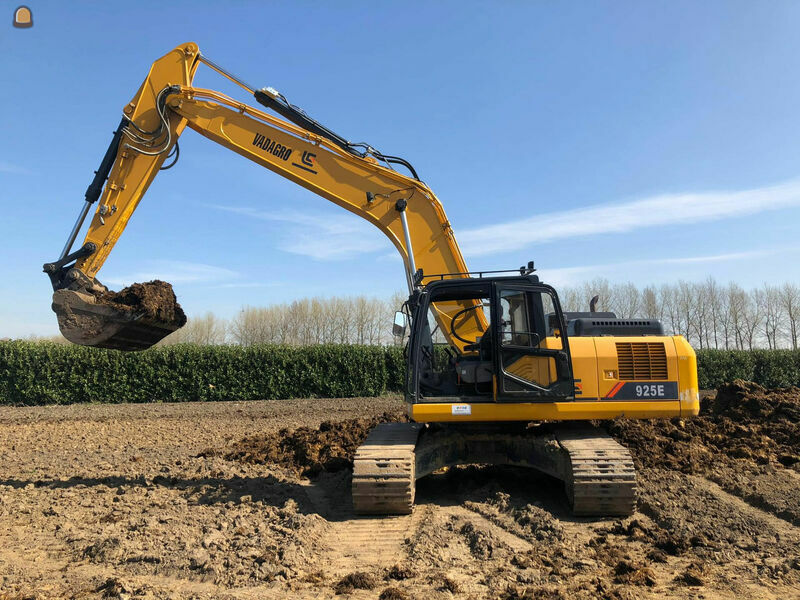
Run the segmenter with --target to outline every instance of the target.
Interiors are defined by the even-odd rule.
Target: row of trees
[[[659,319],[666,331],[683,335],[697,348],[731,349],[778,348],[798,349],[800,322],[800,288],[797,284],[768,285],[746,290],[736,283],[721,284],[711,277],[703,282],[685,282],[639,288],[631,283],[611,284],[603,278],[559,291],[564,310],[588,310],[588,299],[599,294],[598,310],[612,310],[618,317]]]
[[[246,346],[261,344],[311,345],[328,343],[339,344],[383,345],[393,343],[392,328],[394,314],[406,299],[405,295],[397,293],[387,300],[362,296],[300,299],[292,302],[260,307],[244,307],[231,320],[224,320],[209,312],[200,317],[190,319],[186,325],[166,338],[161,344],[191,343],[200,344],[221,344],[228,343]]]
[[[703,282],[680,282],[658,286],[638,287],[631,283],[613,284],[604,278],[558,290],[564,310],[587,311],[590,297],[599,295],[597,309],[615,312],[618,317],[659,319],[666,331],[684,335],[695,347],[724,349],[785,348],[797,349],[800,325],[800,289],[796,284],[766,285],[746,291],[737,283],[722,284],[711,278]],[[265,307],[244,307],[232,320],[223,320],[211,313],[190,320],[185,327],[166,338],[165,343],[234,344],[247,346],[264,343],[303,345],[324,343],[391,344],[393,315],[405,299],[405,294],[397,293],[388,300],[360,296],[304,299]]]

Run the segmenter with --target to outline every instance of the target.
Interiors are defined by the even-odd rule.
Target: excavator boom
[[[96,277],[150,185],[170,155],[177,152],[178,139],[186,127],[321,196],[372,223],[387,236],[403,257],[410,291],[418,268],[427,273],[466,273],[466,267],[441,203],[405,161],[365,147],[363,152],[306,115],[271,88],[255,90],[201,55],[197,45],[190,43],[178,47],[154,63],[135,97],[123,108],[123,118],[86,197],[78,219],[59,260],[44,266],[55,287],[53,304],[63,336],[78,344],[127,350],[145,349],[186,322],[181,311],[175,309],[174,298],[144,311],[140,304],[128,304],[109,293]],[[258,101],[295,122],[288,122],[214,91],[191,87],[195,72],[202,62],[252,93]],[[481,311],[471,311],[460,331],[478,336],[487,326]],[[94,202],[98,203],[81,248],[70,252],[82,223]],[[474,302],[445,302],[435,307],[443,321]],[[394,162],[410,167],[414,177],[406,176],[389,167]],[[453,338],[453,345],[460,348],[465,343]],[[159,287],[154,295],[169,296]]]

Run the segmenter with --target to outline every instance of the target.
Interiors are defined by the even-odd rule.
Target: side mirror
[[[406,315],[402,312],[398,311],[395,314],[392,332],[394,336],[402,338],[405,334],[406,328]]]

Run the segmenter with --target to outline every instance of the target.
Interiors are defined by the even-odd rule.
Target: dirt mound
[[[737,380],[719,388],[716,396],[703,399],[700,415],[691,419],[651,420],[632,420],[622,419],[606,423],[609,432],[631,450],[638,468],[666,469],[705,477],[755,506],[766,509],[795,524],[800,524],[800,491],[793,481],[800,472],[800,389],[795,387],[786,389],[766,389],[754,383]]]
[[[109,305],[115,308],[137,313],[142,313],[147,318],[182,326],[186,323],[187,318],[178,301],[170,283],[158,280],[154,280],[146,283],[135,283],[117,292],[107,291],[96,295],[97,303]]]
[[[347,575],[338,581],[334,587],[337,594],[348,594],[357,589],[371,590],[378,586],[378,581],[374,575],[366,572],[355,572]]]
[[[740,422],[781,422],[800,423],[800,388],[795,387],[774,389],[766,389],[756,383],[738,380],[734,382],[721,386],[711,404],[710,413],[715,416],[727,417]]]
[[[607,424],[610,433],[628,447],[641,466],[667,468],[689,473],[703,473],[711,462],[724,458],[741,459],[763,465],[776,464],[790,466],[800,462],[800,388],[768,390],[754,383],[737,380],[720,388],[715,397],[703,400],[699,416],[691,419],[653,420],[631,420],[621,419]]]
[[[410,600],[410,597],[403,591],[395,587],[386,587],[381,593],[378,598],[378,600]]]
[[[401,412],[390,413],[386,412],[374,418],[352,419],[339,422],[325,421],[318,428],[302,427],[292,430],[285,428],[273,433],[247,438],[222,451],[212,449],[204,451],[200,456],[221,456],[228,460],[235,460],[255,464],[277,464],[301,475],[310,477],[325,472],[335,472],[352,468],[353,460],[356,450],[366,438],[370,430],[380,423],[406,421],[407,417]]]

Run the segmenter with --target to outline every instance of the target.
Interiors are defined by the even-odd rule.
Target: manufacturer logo
[[[253,141],[253,145],[259,147],[268,153],[285,161],[289,159],[293,151],[292,149],[281,144],[261,134],[256,133]]]
[[[312,173],[316,174],[318,172],[313,168],[315,165],[316,154],[304,151],[301,157],[301,164],[296,163],[292,163],[292,165],[299,168]]]

